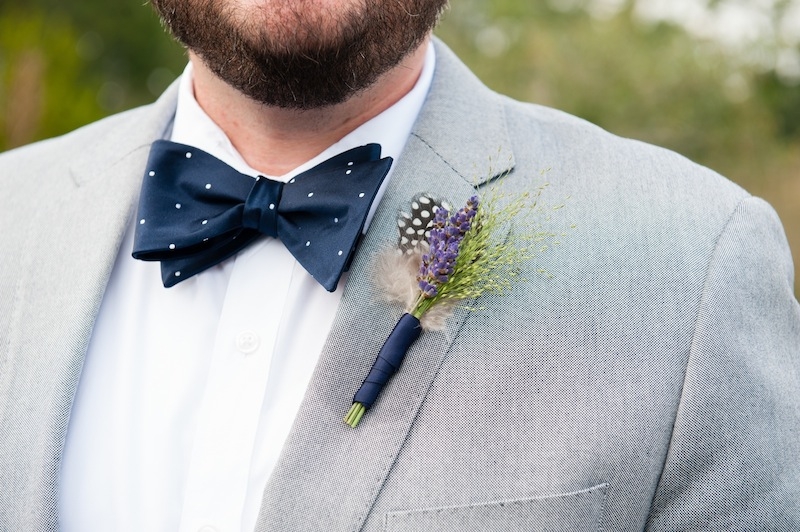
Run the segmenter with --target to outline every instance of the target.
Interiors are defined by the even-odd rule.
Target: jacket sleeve
[[[696,323],[683,389],[667,458],[651,508],[647,529],[652,531],[671,530],[800,530],[800,307],[792,292],[794,267],[779,219],[769,205],[756,198],[748,198],[738,205],[718,241],[708,271]]]

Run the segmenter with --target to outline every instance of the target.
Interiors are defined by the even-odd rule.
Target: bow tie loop
[[[259,176],[255,182],[243,205],[242,224],[244,228],[256,230],[265,235],[273,237],[278,237],[278,208],[284,187],[284,183]]]

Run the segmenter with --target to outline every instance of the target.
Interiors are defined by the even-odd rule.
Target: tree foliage
[[[0,7],[0,150],[63,133],[109,114],[151,101],[179,74],[184,62],[182,50],[162,31],[150,7],[126,0],[66,2],[50,0],[4,0]]]

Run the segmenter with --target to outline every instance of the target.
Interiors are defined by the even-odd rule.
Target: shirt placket
[[[266,239],[240,253],[235,260],[217,330],[207,382],[198,415],[188,471],[180,530],[184,532],[241,530],[242,511],[247,491],[253,453],[271,363],[294,264],[294,260],[278,240]],[[264,271],[264,264],[270,264],[269,272]]]

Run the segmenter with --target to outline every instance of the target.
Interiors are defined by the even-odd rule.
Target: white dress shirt
[[[343,276],[336,293],[328,293],[296,262],[279,240],[264,237],[228,260],[168,289],[162,286],[159,263],[136,261],[131,256],[134,218],[122,243],[93,333],[72,412],[61,470],[59,514],[62,531],[253,531],[263,491],[288,434],[336,312],[347,277]],[[429,46],[422,75],[413,89],[403,99],[291,173],[273,178],[284,181],[342,151],[372,142],[381,143],[383,155],[398,159],[431,84],[434,62],[433,46]],[[247,175],[259,175],[239,155],[220,128],[204,113],[193,97],[191,64],[180,81],[179,100],[169,139],[203,149]],[[368,224],[391,176],[391,171],[373,204]]]

